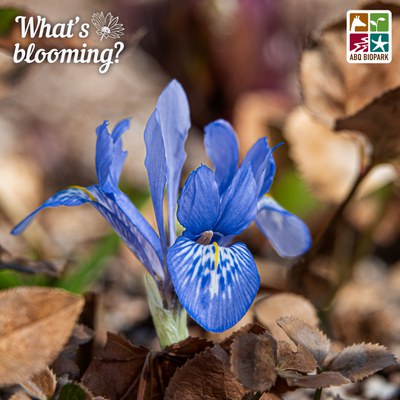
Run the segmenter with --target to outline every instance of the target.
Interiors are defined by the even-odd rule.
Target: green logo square
[[[389,50],[389,35],[387,34],[371,34],[370,37],[370,51],[373,52],[388,52]]]
[[[389,30],[389,19],[390,17],[388,13],[371,13],[370,16],[370,23],[369,21],[370,26],[369,27],[371,32],[388,32]]]

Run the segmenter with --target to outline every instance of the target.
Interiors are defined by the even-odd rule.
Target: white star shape
[[[373,49],[373,51],[375,51],[379,48],[381,51],[385,52],[385,50],[384,46],[390,42],[386,42],[382,41],[382,35],[379,35],[378,40],[376,41],[372,39],[370,40],[376,45]]]

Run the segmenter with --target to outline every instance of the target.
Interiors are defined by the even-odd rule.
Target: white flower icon
[[[123,36],[123,32],[124,28],[122,23],[118,23],[120,17],[114,17],[110,12],[105,15],[101,12],[99,13],[93,13],[91,21],[92,21],[93,25],[97,28],[96,33],[101,37],[100,40],[109,38],[116,39]]]

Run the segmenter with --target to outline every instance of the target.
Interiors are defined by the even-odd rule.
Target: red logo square
[[[369,38],[368,34],[350,34],[350,44],[349,48],[350,52],[368,52],[369,50]]]

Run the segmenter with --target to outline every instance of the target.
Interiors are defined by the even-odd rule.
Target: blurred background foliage
[[[22,257],[17,263],[24,265],[30,260],[65,260],[63,266],[50,273],[48,268],[35,273],[6,268],[0,269],[0,289],[20,285],[50,285],[81,293],[89,290],[100,294],[100,330],[124,331],[132,340],[141,343],[155,342],[142,284],[143,268],[91,207],[50,210],[42,214],[22,237],[10,237],[9,232],[14,225],[49,195],[70,184],[88,185],[96,181],[94,159],[96,127],[106,118],[112,125],[124,117],[132,117],[132,127],[123,140],[129,153],[120,185],[145,216],[155,223],[144,165],[145,149],[143,139],[144,126],[162,89],[172,77],[179,80],[187,91],[192,115],[192,127],[186,147],[188,155],[182,179],[202,162],[207,163],[202,142],[202,127],[216,118],[227,118],[235,127],[243,154],[260,137],[267,135],[271,145],[286,142],[274,153],[278,171],[271,193],[282,205],[305,220],[315,238],[321,234],[350,191],[360,171],[360,146],[353,134],[339,135],[310,115],[301,104],[307,83],[318,71],[313,64],[301,69],[300,55],[310,42],[310,33],[344,17],[346,10],[357,6],[357,1],[293,0],[160,0],[72,1],[66,2],[8,0],[0,2],[0,127],[0,243],[7,251],[2,259]],[[397,350],[400,339],[399,312],[399,277],[400,212],[398,178],[393,165],[380,166],[363,181],[353,200],[335,222],[321,249],[302,268],[300,260],[281,260],[254,228],[245,232],[240,239],[246,242],[255,255],[262,278],[260,297],[272,293],[291,290],[303,294],[319,307],[326,326],[346,343],[377,340]],[[89,22],[92,12],[111,11],[125,26],[125,50],[118,65],[113,65],[106,75],[99,74],[95,65],[71,64],[13,64],[8,47],[16,40],[10,24],[11,6],[28,14],[45,16],[54,23],[78,16]],[[328,73],[320,79],[329,87],[336,87]],[[394,69],[384,74],[394,74],[400,53],[394,53]],[[199,327],[192,326],[192,334],[202,334]],[[254,318],[250,311],[241,324]],[[354,325],[351,331],[345,329],[350,319]],[[370,78],[378,82],[380,75],[371,73]],[[392,288],[382,295],[389,279]],[[361,300],[359,290],[366,290]],[[352,320],[356,312],[360,321]],[[66,41],[65,46],[77,45]],[[112,45],[110,38],[104,45]]]

